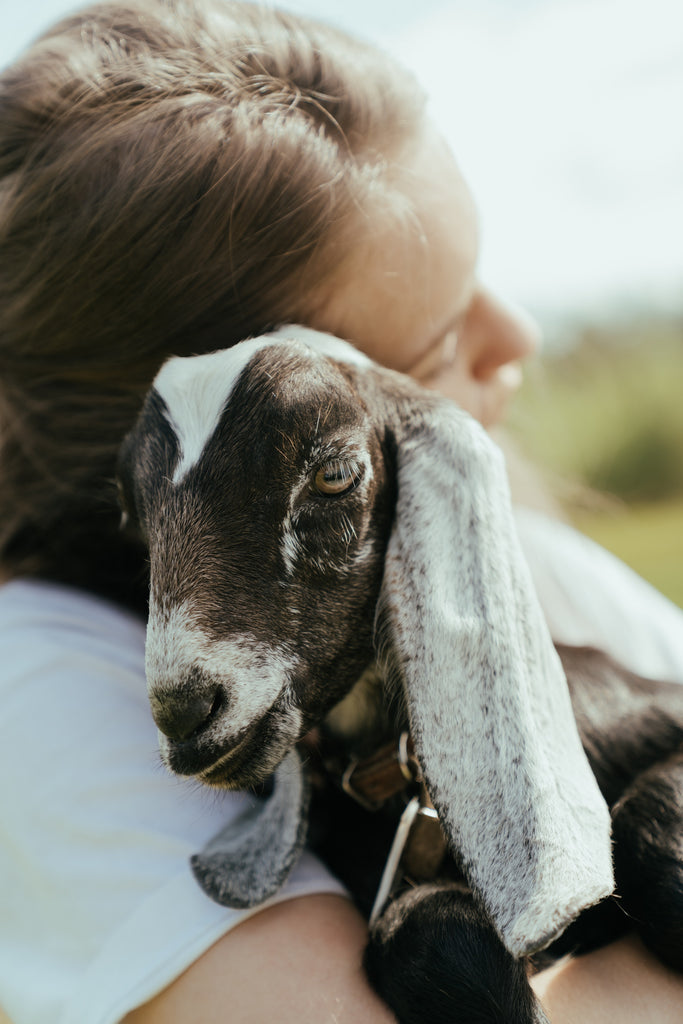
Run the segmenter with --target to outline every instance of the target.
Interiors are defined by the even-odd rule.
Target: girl
[[[143,665],[144,553],[135,537],[121,530],[113,481],[116,452],[162,359],[220,348],[290,320],[345,336],[370,356],[444,391],[490,427],[498,422],[520,379],[520,363],[537,345],[536,328],[477,280],[477,222],[471,199],[449,150],[424,116],[422,94],[409,76],[380,53],[324,26],[261,8],[215,0],[134,0],[85,9],[48,32],[0,79],[0,547],[5,583],[0,592],[0,707],[3,721],[1,840],[0,1000],[15,1024],[173,1024],[177,1022],[390,1022],[391,1015],[369,988],[359,967],[366,927],[325,867],[307,855],[278,899],[252,915],[218,908],[203,897],[189,872],[188,857],[244,806],[239,794],[208,795],[164,774],[155,761],[156,735],[146,702]],[[527,514],[519,523],[557,639],[598,640],[639,671],[683,679],[680,614],[624,569],[568,531]],[[678,1021],[683,985],[629,940],[536,979],[554,1021]]]

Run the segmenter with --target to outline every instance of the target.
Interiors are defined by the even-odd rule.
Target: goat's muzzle
[[[160,746],[164,762],[175,774],[196,777],[205,784],[230,788],[245,788],[263,782],[284,753],[278,740],[278,730],[272,715],[267,715],[235,732],[227,725],[223,701],[219,692],[207,715],[190,734],[182,738],[173,738],[165,734],[160,737]],[[193,705],[186,721],[190,722],[192,713],[198,705]]]
[[[151,692],[151,704],[155,720],[160,730],[160,750],[164,764],[177,775],[197,777],[204,784],[226,788],[250,788],[265,782],[285,754],[299,739],[302,726],[301,713],[276,701],[265,713],[249,718],[239,715],[230,694],[230,686],[206,679],[201,690],[196,686],[173,693],[166,691],[159,696]]]
[[[208,731],[228,705],[227,696],[222,686],[210,682],[201,689],[195,686],[188,688],[189,692],[181,691],[176,694],[164,695],[163,700],[151,699],[152,713],[157,726],[167,739],[179,743],[193,739]]]
[[[197,625],[193,610],[187,604],[160,610],[152,601],[147,634],[146,666],[151,710],[160,732],[160,748],[164,764],[177,775],[192,775],[209,784],[233,788],[249,787],[263,782],[302,733],[302,718],[292,699],[292,686],[298,670],[298,660],[282,649],[243,632],[219,640]]]

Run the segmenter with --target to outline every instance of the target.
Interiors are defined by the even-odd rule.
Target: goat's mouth
[[[264,783],[299,737],[300,725],[300,716],[295,713],[283,719],[282,712],[274,714],[272,709],[261,718],[230,737],[215,737],[209,742],[188,741],[177,743],[167,742],[164,747],[163,758],[168,768],[176,774],[195,777],[204,785],[226,789],[249,789]]]
[[[255,779],[253,769],[249,772],[249,765],[254,762],[257,749],[262,748],[262,735],[259,727],[261,723],[257,722],[242,733],[240,738],[212,764],[207,768],[197,774],[197,778],[205,785],[227,788],[244,788],[244,777],[248,778],[252,784],[260,779]]]

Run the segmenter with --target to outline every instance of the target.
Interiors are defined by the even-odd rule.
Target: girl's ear
[[[508,950],[518,956],[546,946],[583,909],[609,894],[613,889],[609,815],[579,741],[564,674],[551,640],[515,532],[503,456],[479,425],[448,400],[405,401],[398,437],[398,495],[395,525],[388,547],[378,618],[378,651],[393,680],[404,689],[413,738],[428,788],[454,852],[474,892],[480,897]]]

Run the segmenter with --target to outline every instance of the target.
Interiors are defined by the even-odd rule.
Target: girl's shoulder
[[[135,677],[137,687],[143,671],[145,628],[143,621],[125,609],[87,592],[39,579],[19,578],[0,584],[0,686],[16,684],[18,675],[24,679],[33,671],[42,675],[74,671],[79,664],[89,665],[91,672],[99,662],[98,674],[108,675],[112,678]]]
[[[666,598],[615,556],[565,523],[524,507],[517,507],[516,515],[518,533],[551,634],[556,641],[577,646],[587,645],[601,648],[632,670],[644,675],[683,682],[683,611]]]

